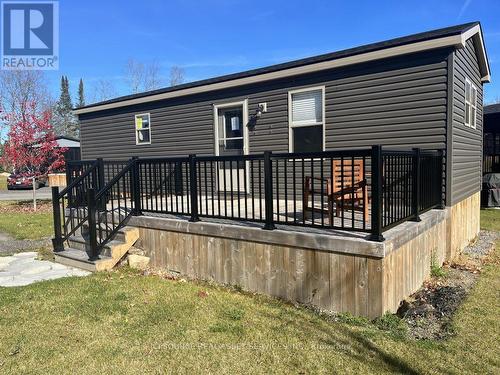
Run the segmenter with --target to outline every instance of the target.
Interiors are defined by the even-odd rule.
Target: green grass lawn
[[[53,227],[51,205],[47,202],[38,202],[38,208],[37,212],[33,212],[32,207],[32,202],[27,201],[25,202],[0,202],[0,232],[7,233],[17,239],[39,239],[49,237],[53,235]]]
[[[38,283],[27,287],[0,289],[0,371],[4,374],[31,373],[127,373],[160,372],[261,373],[363,373],[399,372],[411,374],[424,373],[498,373],[500,354],[498,343],[500,329],[498,291],[500,287],[499,253],[495,262],[486,267],[478,284],[458,313],[454,322],[456,336],[445,342],[413,341],[404,337],[400,323],[392,317],[376,324],[357,319],[344,318],[339,321],[332,321],[305,309],[297,308],[263,296],[251,296],[222,288],[189,282],[165,280],[155,276],[143,277],[126,271]]]
[[[392,315],[375,322],[344,316],[336,320],[262,296],[255,296],[201,283],[166,280],[156,276],[141,276],[126,269],[108,274],[103,273],[84,278],[73,278],[44,282],[21,288],[0,288],[0,371],[6,374],[29,373],[137,373],[150,372],[269,373],[373,373],[396,372],[412,374],[423,373],[498,373],[500,369],[500,349],[498,345],[500,328],[500,306],[498,295],[500,288],[500,252],[496,250],[485,267],[477,284],[454,318],[453,328],[457,335],[446,341],[416,341],[405,337],[405,325]],[[483,218],[482,227],[499,229],[497,215]]]
[[[494,230],[499,231],[500,229],[500,210],[494,209],[482,209],[481,212],[481,229],[490,230]]]
[[[457,335],[446,341],[415,341],[406,337],[404,324],[392,315],[375,322],[343,316],[336,320],[262,296],[257,296],[202,283],[167,280],[156,276],[142,276],[125,269],[116,272],[95,274],[85,278],[69,278],[39,283],[19,288],[0,288],[0,374],[34,373],[42,374],[53,373],[105,374],[124,373],[313,373],[387,373],[428,374],[500,373],[500,319],[500,303],[498,297],[500,286],[500,251],[496,250],[483,270],[480,279],[454,318],[453,328]],[[499,230],[500,211],[495,215],[483,217],[482,226]]]

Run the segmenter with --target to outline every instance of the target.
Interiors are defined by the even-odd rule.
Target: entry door
[[[245,118],[243,105],[236,106],[217,108],[217,129],[216,156],[234,156],[246,154],[245,141],[246,131],[244,122]],[[218,166],[219,172],[218,185],[219,191],[238,191],[242,192],[246,191],[245,182],[245,176],[246,170],[244,161],[227,161],[223,163],[219,162]]]

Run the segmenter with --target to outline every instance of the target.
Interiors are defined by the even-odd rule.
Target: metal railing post
[[[189,221],[194,222],[200,221],[198,210],[198,193],[197,178],[196,159],[196,155],[192,153],[189,157],[189,178],[190,194],[190,198],[191,216]]]
[[[71,166],[69,165],[71,164],[66,164],[66,186],[68,186],[72,183],[72,179],[73,171]],[[73,205],[73,189],[70,189],[68,192],[68,197],[67,199],[68,207],[72,207]]]
[[[382,146],[376,145],[372,147],[371,159],[372,189],[372,199],[371,222],[371,231],[370,240],[377,241],[383,241],[384,239],[382,232],[382,213],[383,205],[382,201],[383,185],[383,175],[382,171],[383,167],[382,152]]]
[[[90,188],[87,192],[88,217],[89,239],[90,253],[89,260],[95,260],[99,259],[99,256],[97,246],[97,237],[96,218],[97,210],[96,193],[94,189]]]
[[[94,191],[95,189],[96,193],[104,189],[105,184],[104,167],[104,160],[101,158],[97,158],[97,181],[95,181],[96,185],[94,187]],[[99,211],[104,211],[106,208],[106,199],[100,199],[97,203],[97,204]],[[115,176],[110,176],[110,179],[114,177]]]
[[[269,150],[264,153],[264,186],[265,208],[265,224],[263,229],[268,230],[274,230],[275,228],[273,214],[273,186],[272,165],[272,161],[271,156],[272,154]]]
[[[94,188],[97,192],[104,188],[105,184],[104,167],[104,162],[102,158],[97,158],[97,182],[96,180],[97,185]]]
[[[64,250],[63,242],[62,238],[61,215],[59,200],[59,187],[52,187],[52,196],[53,212],[53,216],[54,232],[55,236],[52,240],[53,246],[55,252],[59,252]]]
[[[412,220],[417,222],[421,221],[419,214],[420,210],[421,200],[421,152],[420,148],[413,148],[413,167],[412,180],[413,184],[412,189],[412,210],[414,216]]]
[[[142,215],[141,200],[141,196],[140,175],[138,157],[133,157],[134,164],[132,170],[132,187],[134,206],[133,215],[136,216]]]
[[[445,203],[443,195],[443,177],[445,170],[444,150],[438,150],[439,156],[440,156],[439,160],[440,164],[440,168],[438,168],[439,172],[439,189],[440,197],[439,201],[440,201],[439,209],[445,209]]]
[[[66,162],[65,166],[66,182],[66,186],[67,186],[72,182],[71,179],[71,166],[70,162]]]

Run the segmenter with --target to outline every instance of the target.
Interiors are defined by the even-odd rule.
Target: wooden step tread
[[[68,248],[63,251],[54,253],[56,263],[59,263],[78,268],[93,272],[103,270],[105,270],[107,265],[114,260],[110,257],[104,256],[100,256],[100,259],[93,261],[89,260],[89,255],[84,251],[72,248]]]

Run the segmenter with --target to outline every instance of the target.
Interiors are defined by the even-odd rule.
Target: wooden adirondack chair
[[[364,161],[361,159],[344,159],[343,161],[335,159],[332,163],[332,168],[331,177],[325,178],[305,176],[303,195],[303,210],[304,220],[307,220],[307,213],[321,212],[327,214],[331,225],[333,225],[334,207],[335,205],[335,216],[340,216],[341,211],[346,210],[363,211],[363,217],[366,222],[368,220],[369,196],[368,198],[367,182],[364,175]],[[318,208],[314,207],[314,202],[309,199],[322,194],[326,197],[327,208],[322,207]],[[313,185],[313,179],[319,181]],[[320,188],[323,184],[323,189]]]

